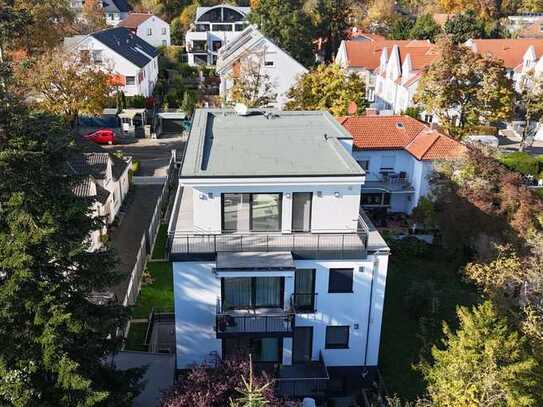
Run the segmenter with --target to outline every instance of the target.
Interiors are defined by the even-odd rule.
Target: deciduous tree
[[[543,78],[540,74],[536,75],[532,70],[524,75],[519,82],[519,86],[516,90],[515,99],[515,111],[517,119],[521,119],[524,123],[521,136],[520,152],[523,150],[528,139],[534,136],[537,131],[540,127],[543,116]]]
[[[306,67],[312,66],[315,61],[313,50],[313,26],[310,18],[303,9],[303,2],[300,0],[260,0],[249,16],[250,22],[257,25],[261,31],[295,59]]]
[[[436,347],[432,349],[433,363],[424,365],[422,369],[428,385],[428,392],[433,406],[539,406],[541,401],[540,377],[538,373],[539,365],[527,349],[525,340],[509,325],[507,320],[499,316],[492,303],[488,301],[470,310],[461,306],[457,312],[460,323],[458,330],[454,332],[444,323],[444,333],[443,348]]]
[[[507,77],[504,67],[500,62],[489,57],[472,52],[469,48],[453,44],[450,40],[445,38],[440,41],[439,48],[440,58],[425,70],[419,84],[415,100],[420,105],[437,116],[441,125],[446,129],[449,134],[460,138],[464,135],[469,126],[476,125],[485,122],[509,119],[512,112],[513,96],[512,81]]]
[[[103,9],[101,1],[97,0],[86,0],[83,6],[80,18],[77,18],[74,23],[74,29],[80,34],[88,34],[107,28],[105,11]]]
[[[339,116],[348,114],[348,108],[350,103],[356,103],[358,115],[364,112],[367,105],[364,81],[356,74],[347,75],[335,64],[321,65],[302,76],[294,87],[289,91],[288,96],[291,100],[287,104],[286,108],[289,110],[320,110],[325,109],[335,116]]]

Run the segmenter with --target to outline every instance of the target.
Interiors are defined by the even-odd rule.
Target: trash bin
[[[151,125],[144,125],[144,134],[145,138],[150,138],[151,136]]]

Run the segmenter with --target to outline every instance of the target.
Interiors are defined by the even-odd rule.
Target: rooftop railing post
[[[189,239],[190,239],[189,235],[187,235],[187,243],[186,241],[187,247],[187,253],[190,253],[190,243]]]
[[[240,251],[243,251],[243,235],[240,235]]]
[[[317,234],[317,248],[316,255],[317,259],[319,257],[320,247],[320,234]]]
[[[344,250],[345,252],[344,245],[345,235],[343,232],[342,237],[342,244],[341,257],[343,260],[344,256]]]
[[[269,252],[269,236],[267,233],[266,238],[266,251]]]

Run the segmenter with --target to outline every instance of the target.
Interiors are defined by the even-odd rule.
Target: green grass
[[[390,395],[397,393],[403,400],[414,400],[425,392],[425,384],[421,374],[412,367],[419,362],[425,344],[438,344],[442,336],[442,321],[447,321],[451,327],[456,328],[457,324],[456,309],[458,305],[471,305],[477,302],[479,298],[474,288],[463,282],[458,271],[462,264],[458,261],[452,260],[444,253],[437,249],[430,259],[416,258],[412,255],[408,258],[396,256],[392,254],[388,272],[382,330],[382,338],[380,356],[380,368]],[[430,311],[431,306],[423,306],[417,314],[413,306],[408,304],[409,298],[431,298],[435,305],[435,312]],[[413,290],[413,284],[426,284],[426,290]],[[411,289],[416,293],[411,296],[405,294]],[[425,324],[425,320],[431,322]]]
[[[173,311],[174,298],[173,289],[173,276],[170,262],[147,262],[147,272],[149,272],[153,281],[152,284],[142,285],[137,301],[132,310],[132,318],[147,318],[153,308],[163,311]]]
[[[136,351],[146,351],[147,349],[144,344],[146,331],[147,327],[147,323],[131,323],[127,340],[125,347],[125,350]]]
[[[166,258],[166,254],[167,232],[167,224],[160,224],[157,235],[152,255],[152,259],[162,259]]]

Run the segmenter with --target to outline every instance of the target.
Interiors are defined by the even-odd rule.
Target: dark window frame
[[[313,192],[308,192],[310,195],[309,219],[309,230],[300,230],[296,228],[293,227],[294,219],[293,215],[291,221],[291,228],[292,232],[297,232],[306,233],[311,231],[312,226],[313,214],[312,216],[313,204],[313,200],[314,196]],[[294,194],[298,193],[308,193],[306,192],[293,192],[291,195],[292,202],[291,209],[291,213],[293,213]]]
[[[316,273],[316,269],[311,268],[303,270],[310,270],[312,273],[312,287],[310,293],[297,293],[296,290],[297,285],[296,282],[297,277],[296,276],[296,269],[294,275],[295,280],[294,287],[294,303],[297,308],[304,313],[315,313],[315,307]],[[311,303],[305,307],[301,306],[296,306],[296,294],[307,295],[311,295]]]
[[[224,287],[224,280],[229,277],[221,277],[221,307],[223,311],[235,310],[260,309],[267,308],[271,308],[284,309],[284,301],[285,279],[284,277],[280,277],[280,291],[279,295],[280,299],[280,304],[278,305],[272,304],[256,305],[256,278],[272,278],[270,277],[237,277],[240,278],[246,278],[250,279],[251,299],[251,304],[246,306],[236,307],[232,307],[227,310],[224,309],[225,292]]]
[[[330,268],[329,270],[328,293],[353,293],[354,291],[354,268]],[[347,271],[347,270],[351,272],[351,280],[350,289],[340,289],[332,287],[332,283],[337,281],[332,279],[332,274],[335,272],[343,271]],[[342,275],[341,278],[344,278],[344,275]]]
[[[325,341],[325,349],[349,349],[350,331],[350,326],[346,325],[328,325],[330,326],[326,326]],[[329,329],[342,329],[346,330],[346,341],[344,344],[340,344],[330,343],[328,341]]]
[[[230,193],[229,192],[225,193],[221,193],[221,233],[236,233],[240,232],[257,233],[273,233],[282,231],[283,221],[282,217],[283,215],[282,209],[283,203],[283,193],[279,192],[260,192],[256,193],[248,192],[243,192],[239,193],[235,192]],[[279,222],[278,229],[270,230],[254,230],[253,223],[253,195],[279,195],[278,210],[278,216]],[[225,195],[232,195],[230,194],[245,195],[249,195],[249,231],[242,231],[229,229],[225,229],[224,219],[225,199]]]

